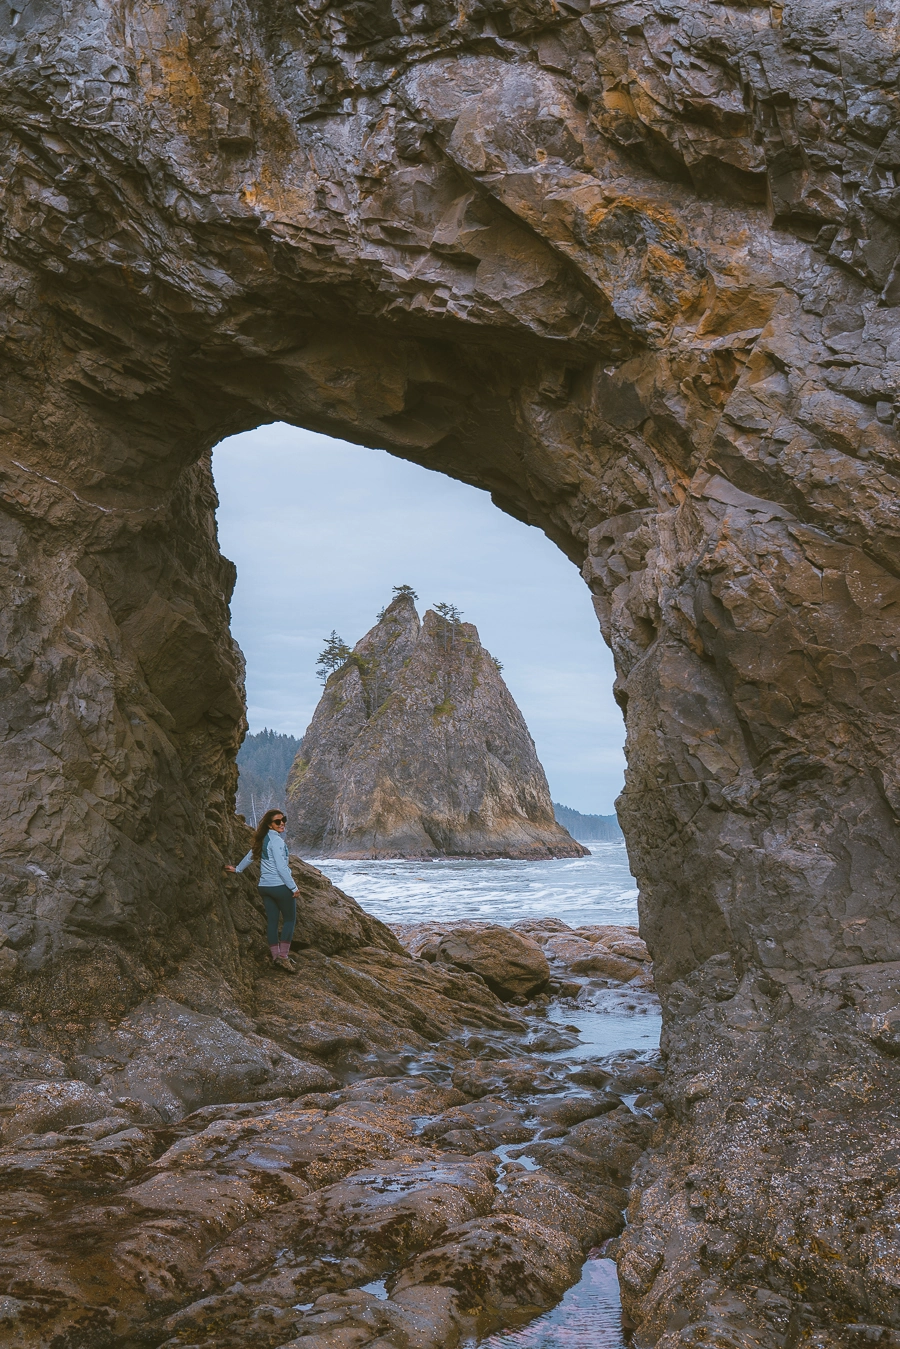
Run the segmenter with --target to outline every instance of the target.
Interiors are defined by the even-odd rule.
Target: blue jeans
[[[287,885],[274,887],[257,887],[265,908],[267,923],[267,941],[270,947],[279,943],[278,926],[281,918],[282,928],[280,940],[289,943],[292,937],[296,918],[296,902],[292,891]]]

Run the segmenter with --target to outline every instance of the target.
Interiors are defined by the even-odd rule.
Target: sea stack
[[[500,673],[499,665],[481,644],[475,626],[428,609],[421,622],[411,594],[400,593],[356,646],[345,663],[331,674],[288,778],[289,830],[295,847],[304,855],[361,858],[497,857],[539,859],[583,856],[587,851],[556,822],[547,781],[527,726]]]

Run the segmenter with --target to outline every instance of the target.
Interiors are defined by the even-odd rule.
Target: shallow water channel
[[[510,925],[521,918],[556,917],[574,927],[594,923],[637,924],[636,886],[629,872],[624,844],[593,844],[590,858],[530,863],[499,859],[495,861],[381,862],[316,861],[317,866],[379,919],[389,923],[433,920],[476,919]],[[581,1278],[552,1310],[519,1328],[496,1333],[482,1342],[482,1349],[626,1349],[615,1263],[598,1252],[585,1261]],[[654,998],[596,991],[574,1003],[570,1000],[550,1002],[545,1024],[578,1032],[578,1044],[541,1055],[550,1060],[590,1060],[629,1050],[643,1054],[658,1048],[661,1021]],[[494,1150],[504,1159],[512,1151],[520,1164],[529,1167],[527,1147],[504,1145]],[[376,1284],[368,1290],[384,1295]]]

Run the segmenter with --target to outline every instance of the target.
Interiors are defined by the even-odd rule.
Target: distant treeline
[[[553,802],[556,819],[573,837],[582,842],[592,841],[617,841],[623,837],[616,815],[599,815],[583,814],[573,809]]]
[[[289,772],[301,742],[295,737],[266,729],[246,737],[238,753],[239,780],[236,809],[251,825],[272,807],[285,807],[285,786]]]

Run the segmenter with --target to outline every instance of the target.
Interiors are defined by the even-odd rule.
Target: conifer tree
[[[332,673],[344,665],[352,653],[351,649],[333,629],[331,634],[317,659],[316,664],[319,679],[324,685]]]
[[[462,614],[455,605],[448,603],[436,603],[434,609],[440,620],[438,635],[441,642],[445,649],[454,645],[454,639],[461,622]]]

